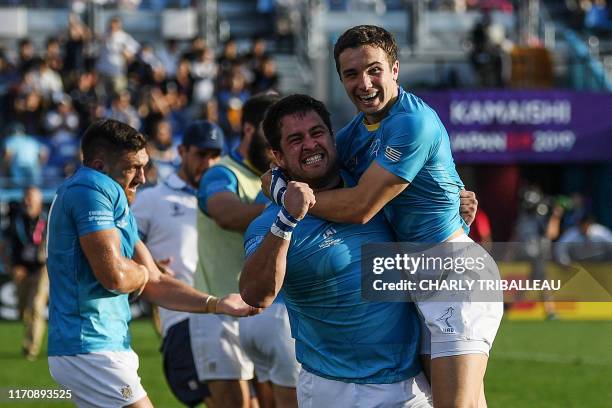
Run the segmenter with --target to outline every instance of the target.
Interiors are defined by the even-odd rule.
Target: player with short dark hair
[[[50,371],[54,379],[65,388],[71,390],[73,401],[79,406],[115,406],[152,407],[137,374],[138,358],[131,348],[128,327],[131,316],[127,295],[133,293],[165,308],[198,313],[225,313],[240,317],[259,312],[244,303],[236,293],[220,299],[200,292],[172,277],[161,273],[143,242],[139,240],[135,219],[129,208],[138,187],[145,182],[144,169],[148,161],[142,134],[125,124],[109,119],[104,119],[92,123],[83,136],[85,165],[59,187],[50,209],[48,229],[48,269],[50,284],[49,329],[48,353]]]

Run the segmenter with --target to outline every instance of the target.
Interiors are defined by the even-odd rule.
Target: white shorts
[[[484,354],[488,356],[503,316],[503,302],[465,301],[461,302],[424,300],[416,302],[421,320],[421,341],[420,354],[430,354],[432,358],[466,354]],[[469,237],[464,234],[447,242],[461,242],[474,243]],[[495,264],[494,269],[491,273],[499,276]]]
[[[422,372],[415,376],[403,381],[389,384],[357,384],[332,380],[320,377],[302,369],[300,373],[297,389],[298,407],[303,408],[334,407],[359,407],[396,408],[402,407],[411,408],[433,408],[430,385]]]
[[[191,338],[191,345],[197,374],[200,381],[219,380],[249,380],[253,378],[253,363],[242,349],[239,339],[239,323],[237,318],[224,315],[210,314],[191,314],[189,318],[189,326]]]
[[[138,356],[131,350],[129,351],[106,351],[68,356],[52,356],[48,357],[49,370],[54,380],[64,388],[71,391],[73,402],[79,407],[120,407],[132,404],[144,398],[147,394],[142,386],[137,372],[139,365]]]
[[[240,341],[243,349],[254,363],[256,376],[259,382],[265,382],[269,381],[276,385],[295,388],[297,383],[300,367],[295,355],[295,341],[291,336],[288,314],[285,305],[281,303],[274,303],[258,315],[240,319]]]

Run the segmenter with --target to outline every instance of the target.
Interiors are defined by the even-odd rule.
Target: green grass
[[[573,321],[529,322],[504,321],[497,336],[485,380],[489,407],[609,407],[612,400],[612,322],[577,322]],[[0,388],[6,396],[7,388],[57,388],[49,374],[45,357],[32,363],[25,361],[19,353],[21,330],[20,324],[4,322],[0,324]],[[156,407],[180,407],[171,394],[164,380],[161,365],[161,356],[158,350],[160,342],[148,320],[139,320],[132,325],[133,345],[140,358],[140,374],[143,384]],[[71,404],[42,401],[36,403],[10,403],[5,399],[0,399],[0,407],[67,407]]]

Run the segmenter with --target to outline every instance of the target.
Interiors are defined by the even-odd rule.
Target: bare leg
[[[297,408],[297,397],[296,388],[290,387],[285,387],[277,385],[273,385],[274,399],[276,404],[276,408]]]
[[[432,393],[435,407],[440,408],[478,408],[481,392],[484,393],[483,386],[483,380],[486,369],[488,357],[483,354],[466,354],[461,355],[435,358],[431,360]]]
[[[254,385],[259,403],[259,408],[274,408],[274,396],[273,392],[272,383],[268,381],[266,382],[259,382],[252,379]]]
[[[429,354],[421,354],[420,357],[423,370],[430,384],[431,384],[431,355]]]
[[[214,406],[220,407],[237,408],[249,408],[250,400],[250,395],[248,381],[242,380],[211,380],[207,382],[211,392],[211,396]]]

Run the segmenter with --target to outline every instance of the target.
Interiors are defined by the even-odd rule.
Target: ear
[[[286,162],[285,162],[283,154],[278,150],[271,149],[273,150],[271,150],[273,158],[273,161],[275,165],[282,168],[286,168]]]
[[[396,60],[393,65],[392,68],[392,75],[394,80],[396,81],[398,80],[399,72],[399,60]]]
[[[182,145],[178,145],[177,149],[179,156],[183,159],[185,154],[187,153],[188,149],[189,148],[185,146],[181,144]]]
[[[246,140],[250,143],[256,130],[255,126],[249,122],[245,122],[243,128],[244,141],[245,140]]]
[[[90,167],[91,167],[94,169],[103,173],[106,173],[106,165],[104,161],[100,158],[95,158],[91,163]]]

